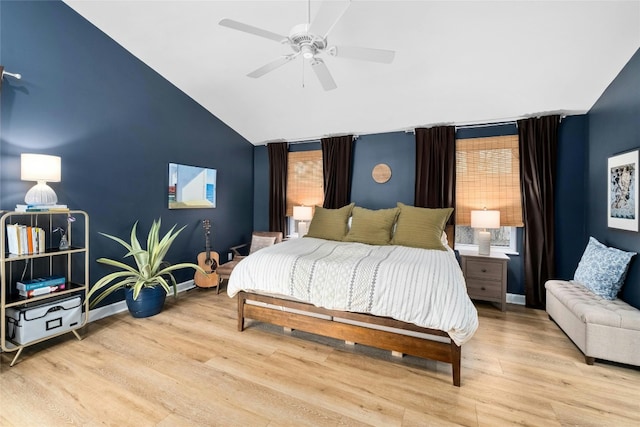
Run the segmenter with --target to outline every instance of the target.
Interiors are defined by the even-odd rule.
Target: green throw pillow
[[[315,207],[315,212],[307,233],[305,237],[313,237],[330,240],[342,241],[347,233],[348,229],[348,220],[355,204],[353,203],[338,209],[329,209],[318,206]]]
[[[390,244],[429,249],[446,250],[441,241],[442,234],[449,218],[453,211],[453,208],[432,209],[409,206],[402,203],[398,202],[398,206],[400,210],[396,225],[396,229]]]
[[[352,219],[351,228],[343,241],[358,242],[375,245],[388,245],[391,239],[393,226],[399,212],[399,208],[372,210],[355,206],[352,211]]]

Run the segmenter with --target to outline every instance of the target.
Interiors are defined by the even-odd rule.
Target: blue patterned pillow
[[[623,285],[627,271],[628,265],[631,259],[637,253],[631,252],[627,252],[614,248],[608,247],[599,242],[595,238],[590,237],[589,242],[585,250],[574,275],[574,280],[582,284],[594,293],[608,300],[614,300]]]

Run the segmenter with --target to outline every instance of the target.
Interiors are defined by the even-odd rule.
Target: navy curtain
[[[545,309],[546,303],[545,281],[555,276],[554,223],[554,192],[557,164],[557,147],[560,116],[553,115],[543,117],[518,120],[521,183],[524,227],[525,227],[523,247],[526,306],[534,308]]]
[[[415,128],[416,142],[416,157],[414,205],[418,207],[437,208],[455,207],[455,181],[456,177],[455,126],[440,126],[431,128]],[[448,224],[453,225],[455,221],[455,215],[451,215]]]
[[[269,163],[269,231],[281,232],[286,236],[286,196],[287,174],[288,145],[285,141],[281,143],[271,143],[267,144]]]
[[[351,173],[352,165],[353,135],[323,138],[322,137],[321,142],[323,161],[324,191],[324,200],[323,207],[334,209],[340,208],[350,203]]]

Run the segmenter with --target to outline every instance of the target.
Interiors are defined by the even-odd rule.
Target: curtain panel
[[[455,126],[441,126],[430,128],[415,128],[416,142],[416,162],[414,203],[416,207],[438,208],[455,207],[455,195],[456,165],[455,132]],[[448,224],[453,225],[455,221],[455,215],[451,215]]]
[[[323,162],[324,190],[324,208],[337,209],[349,204],[350,200],[351,178],[353,143],[353,135],[336,137],[322,138],[321,143]]]
[[[537,118],[517,120],[519,134],[523,217],[525,229],[523,246],[526,306],[534,308],[545,309],[546,303],[545,281],[555,276],[554,221],[554,190],[557,166],[557,146],[560,115],[554,115]]]
[[[287,168],[288,145],[285,141],[281,143],[271,143],[267,144],[269,163],[269,231],[281,232],[286,236],[286,206]]]

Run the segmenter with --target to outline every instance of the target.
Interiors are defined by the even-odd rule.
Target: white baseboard
[[[512,304],[523,305],[523,307],[526,303],[525,295],[507,293],[506,296],[506,302]]]
[[[118,302],[105,306],[94,309],[89,311],[89,317],[88,321],[91,322],[122,312],[127,310],[126,301],[123,300]],[[177,285],[178,293],[186,291],[191,289],[195,287],[194,280],[188,280]]]

